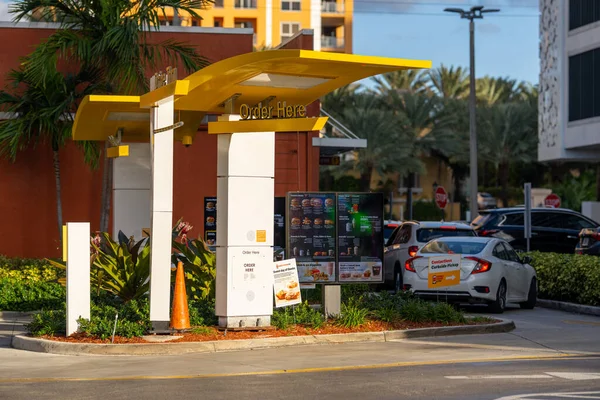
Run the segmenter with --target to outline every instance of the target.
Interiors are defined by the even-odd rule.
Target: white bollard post
[[[67,269],[66,273],[67,277],[66,314],[67,312],[66,331],[66,336],[68,336],[78,331],[77,319],[82,318],[90,319],[90,222],[83,222],[81,223],[67,223],[66,243],[62,244],[67,246]]]

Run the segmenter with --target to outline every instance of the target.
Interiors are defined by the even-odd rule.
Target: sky
[[[468,21],[460,18],[458,14],[444,13],[443,9],[447,7],[457,7],[468,8],[473,5],[482,5],[488,8],[499,8],[501,12],[487,14],[483,20],[476,20],[475,44],[476,48],[476,77],[487,75],[503,77],[537,83],[539,71],[539,16],[539,0],[355,0],[353,47],[354,54],[433,60],[433,68],[441,64],[468,67],[469,63],[469,42]],[[0,21],[10,20],[11,16],[6,11],[6,0],[0,0]]]
[[[475,20],[475,71],[477,77],[488,75],[499,77],[509,77],[519,81],[538,82],[539,68],[539,0],[355,0],[353,50],[354,54],[432,60],[433,67],[442,65],[469,67],[469,22],[456,14],[442,12],[445,7],[469,8],[473,5],[481,5],[491,9],[500,9],[500,12],[486,14],[484,20]]]

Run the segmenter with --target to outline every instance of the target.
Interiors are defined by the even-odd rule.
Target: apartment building
[[[600,0],[540,0],[540,71],[539,94],[539,134],[538,157],[540,161],[563,161],[576,160],[597,162],[600,158]]]
[[[303,29],[312,29],[314,33],[314,50],[334,52],[352,53],[353,0],[215,0],[214,5],[198,11],[202,18],[198,20],[184,14],[173,16],[173,10],[167,10],[163,25],[170,25],[237,28],[250,28],[254,30],[254,44],[257,49],[274,47],[290,38]]]

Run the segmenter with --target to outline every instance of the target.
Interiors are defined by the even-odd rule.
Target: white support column
[[[322,6],[322,0],[310,0],[310,27],[313,31],[313,51],[321,51],[322,24],[321,16]]]
[[[174,131],[170,130],[154,134],[154,130],[173,125],[174,115],[174,97],[170,96],[162,100],[157,107],[151,109],[150,139],[152,167],[151,236],[150,296],[150,319],[152,323],[152,330],[156,332],[168,332],[170,319],[170,280],[171,272],[173,185],[173,153]]]
[[[258,132],[256,133],[244,133],[222,134],[218,136],[217,194],[219,203],[217,210],[217,253],[216,312],[221,327],[236,327],[269,326],[273,308],[273,281],[272,274],[273,252],[274,167],[275,149],[275,132]],[[238,115],[224,115],[219,120],[235,121],[240,119]]]
[[[90,319],[90,222],[83,222],[81,223],[67,223],[67,233],[66,237],[67,255],[67,260],[66,279],[67,284],[66,305],[66,335],[68,336],[78,331],[77,319],[82,318]]]
[[[115,158],[113,162],[113,238],[117,238],[117,234],[120,230],[128,237],[133,236],[137,241],[142,239],[142,229],[150,228],[151,192],[152,181],[150,148],[147,143],[123,143],[129,145],[129,156]]]

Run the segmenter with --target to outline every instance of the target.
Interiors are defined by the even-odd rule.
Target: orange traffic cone
[[[177,330],[184,330],[190,328],[190,323],[188,305],[185,282],[184,269],[181,260],[178,264],[177,268],[174,293],[171,317],[170,328]]]

